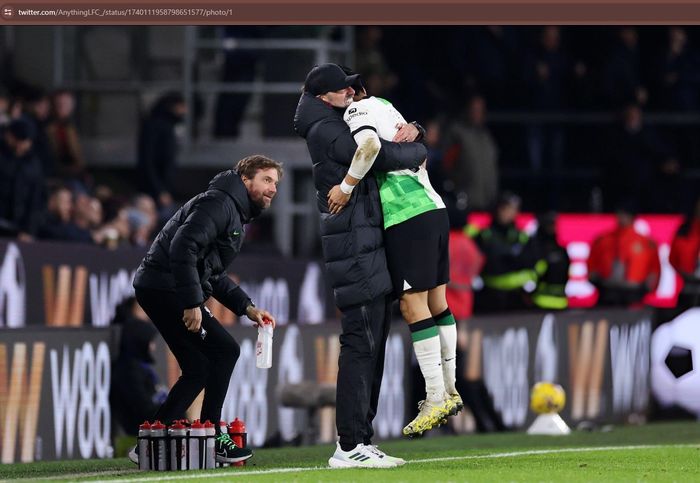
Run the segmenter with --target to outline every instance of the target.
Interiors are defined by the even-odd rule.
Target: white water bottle
[[[167,471],[169,468],[168,448],[167,439],[167,429],[164,424],[157,420],[151,426],[151,440],[152,470],[161,471]]]
[[[170,450],[170,470],[186,470],[188,462],[187,449],[187,428],[178,421],[171,425],[168,431]]]
[[[272,324],[269,319],[264,318],[262,326],[258,326],[258,336],[256,346],[256,368],[266,369],[271,367],[272,363],[272,350],[273,328]]]
[[[204,458],[206,453],[206,431],[204,426],[198,418],[192,424],[189,430],[188,446],[188,469],[192,470],[205,469],[205,462]]]
[[[150,422],[146,421],[139,426],[137,442],[138,450],[138,462],[140,470],[151,470],[151,447],[151,427]]]
[[[208,469],[215,468],[215,458],[216,454],[215,449],[215,439],[216,433],[214,424],[207,419],[204,424],[206,436],[206,452],[204,460],[204,468]]]

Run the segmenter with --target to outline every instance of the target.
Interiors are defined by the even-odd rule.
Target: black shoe
[[[222,463],[234,463],[246,460],[253,455],[252,450],[248,448],[239,448],[231,439],[227,433],[222,433],[216,436],[215,443],[216,461]]]

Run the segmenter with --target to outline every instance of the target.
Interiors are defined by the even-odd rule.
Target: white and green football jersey
[[[427,171],[424,167],[420,167],[416,172],[407,169],[394,171],[386,173],[374,173],[380,188],[380,195],[383,212],[385,229],[431,210],[445,208],[444,202],[431,185]],[[392,140],[397,131],[396,123],[407,123],[402,115],[397,111],[389,101],[376,97],[369,97],[360,101],[354,102],[345,110],[344,119],[350,128],[352,135],[364,129],[373,129],[382,140]]]

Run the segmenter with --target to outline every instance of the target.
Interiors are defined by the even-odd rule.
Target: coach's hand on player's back
[[[271,323],[274,330],[276,324],[275,318],[271,314],[271,313],[263,309],[260,309],[252,305],[249,305],[246,310],[246,314],[249,319],[253,321],[256,327],[264,325],[266,323]]]
[[[183,320],[188,330],[192,332],[197,332],[200,330],[202,319],[202,315],[200,307],[193,307],[195,308],[185,309],[184,312],[182,321]]]
[[[419,134],[418,128],[414,124],[397,123],[395,127],[399,130],[397,132],[391,142],[412,142],[416,140]]]

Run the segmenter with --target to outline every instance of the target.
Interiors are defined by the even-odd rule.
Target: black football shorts
[[[446,209],[437,209],[426,212],[390,227],[385,232],[385,248],[395,296],[400,297],[405,291],[426,291],[449,282],[449,255],[448,251],[449,229],[449,221]]]

